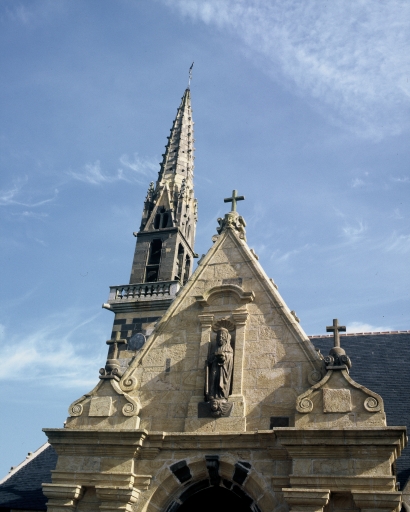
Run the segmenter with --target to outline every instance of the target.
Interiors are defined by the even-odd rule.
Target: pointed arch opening
[[[176,280],[180,280],[182,279],[182,275],[184,268],[184,248],[182,244],[180,243],[178,247],[177,260],[176,276],[175,278]]]
[[[162,216],[162,220],[161,225],[162,228],[166,228],[168,225],[169,218],[169,214],[168,213],[164,213]]]
[[[161,260],[162,250],[162,239],[153,239],[150,245],[149,253],[148,258],[145,275],[145,282],[154,282],[158,281],[159,272],[159,268]]]

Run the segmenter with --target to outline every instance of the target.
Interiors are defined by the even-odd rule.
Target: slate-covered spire
[[[197,202],[194,196],[193,181],[194,159],[194,136],[190,91],[188,87],[185,91],[172,126],[156,183],[150,184],[144,204],[140,229],[137,235],[137,243],[131,275],[130,283],[179,280],[184,283],[192,272],[192,260],[195,254],[193,250],[197,217]]]
[[[168,181],[180,187],[184,178],[187,186],[193,187],[194,151],[193,126],[190,91],[187,87],[184,93],[173,124],[166,148],[161,165],[161,169],[159,173],[159,182]]]

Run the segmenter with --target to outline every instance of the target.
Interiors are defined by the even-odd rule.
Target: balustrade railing
[[[179,281],[165,281],[163,282],[142,283],[114,286],[110,286],[110,294],[108,302],[130,301],[141,300],[148,300],[158,298],[171,298],[175,297],[181,285],[180,285]]]

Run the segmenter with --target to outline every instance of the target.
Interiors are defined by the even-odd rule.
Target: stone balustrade
[[[180,281],[159,281],[157,282],[132,284],[113,286],[110,287],[110,293],[108,301],[108,304],[114,304],[147,300],[172,299],[175,297],[181,286]]]

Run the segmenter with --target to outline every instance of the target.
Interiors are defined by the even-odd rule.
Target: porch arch
[[[251,469],[241,482],[237,475],[238,460],[231,457],[221,457],[219,468],[219,479],[217,483],[213,480],[206,465],[205,454],[204,456],[186,461],[192,476],[186,481],[180,482],[168,467],[162,469],[156,478],[159,484],[153,492],[145,498],[145,506],[142,507],[141,512],[188,512],[188,505],[182,509],[182,505],[199,493],[220,487],[222,491],[213,491],[215,496],[224,494],[228,498],[232,494],[232,502],[237,502],[236,497],[244,506],[243,511],[262,512],[273,511],[279,503],[276,496],[268,482],[263,476]],[[212,497],[211,491],[206,498]],[[231,510],[236,510],[234,505]],[[211,507],[211,512],[215,511]]]

